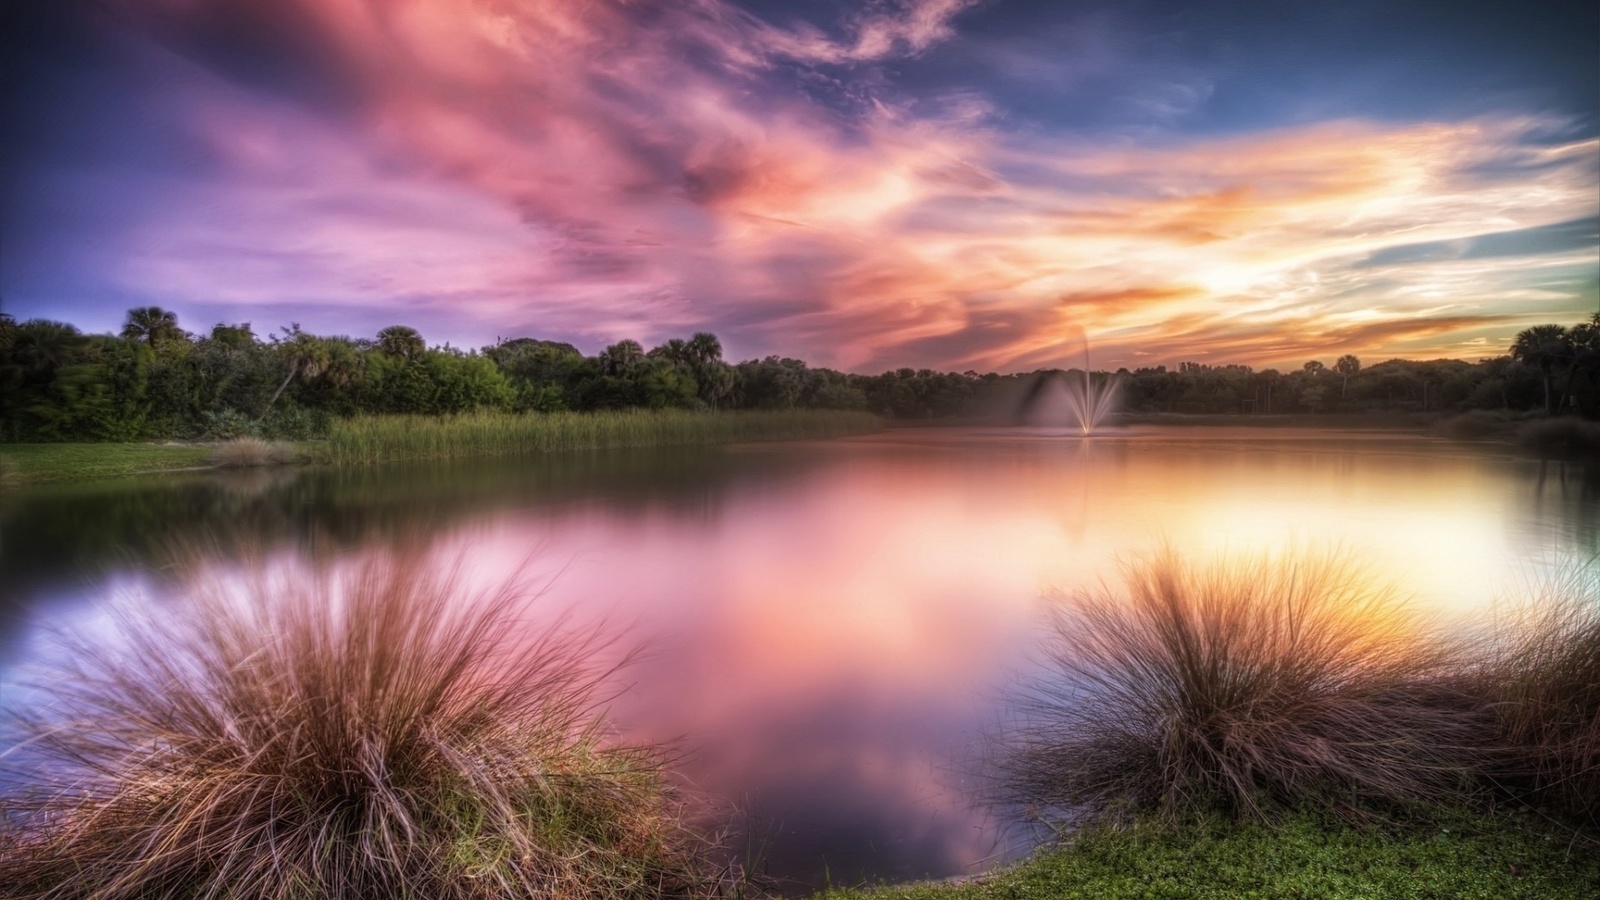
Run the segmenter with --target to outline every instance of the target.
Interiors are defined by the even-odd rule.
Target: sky
[[[1590,3],[1372,0],[811,0],[57,0],[11,6],[0,25],[0,308],[19,319],[58,318],[90,331],[116,331],[130,306],[163,305],[192,331],[246,321],[263,337],[294,321],[314,333],[369,337],[392,323],[416,326],[431,343],[472,348],[523,335],[571,342],[589,354],[623,337],[646,344],[712,330],[734,360],[777,354],[858,373],[904,367],[1009,372],[1080,363],[1087,344],[1095,369],[1198,362],[1297,367],[1307,360],[1500,356],[1518,330],[1548,321],[1574,325],[1600,308],[1600,9]]]

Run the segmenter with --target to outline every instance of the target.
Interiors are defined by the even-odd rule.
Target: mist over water
[[[157,607],[172,590],[176,546],[226,570],[248,552],[278,565],[316,569],[378,557],[458,561],[468,582],[488,585],[518,574],[544,591],[534,613],[617,628],[622,646],[644,647],[607,706],[628,738],[679,741],[683,777],[730,812],[740,849],[789,886],[962,874],[1024,848],[976,803],[973,769],[985,733],[1005,714],[998,699],[1029,670],[1042,625],[1042,592],[1116,580],[1116,557],[1166,541],[1189,554],[1289,545],[1342,545],[1432,613],[1465,621],[1528,577],[1600,548],[1600,469],[1396,434],[1229,428],[1101,428],[1091,442],[1068,423],[1011,429],[903,429],[851,440],[667,452],[591,454],[365,470],[261,472],[115,482],[17,493],[0,502],[0,675],[8,704],[21,671],[44,651],[44,625],[111,630],[100,612],[119,594]]]

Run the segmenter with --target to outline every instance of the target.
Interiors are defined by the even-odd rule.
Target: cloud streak
[[[1096,345],[1096,365],[1134,365],[1190,359],[1284,365],[1331,353],[1442,355],[1539,320],[1574,318],[1592,301],[1596,247],[1557,229],[1550,247],[1534,239],[1495,256],[1404,249],[1478,245],[1498,233],[1547,229],[1594,215],[1596,140],[1559,136],[1565,123],[1553,115],[1507,114],[1428,122],[1330,121],[1239,134],[1145,140],[1019,128],[989,97],[969,92],[911,97],[887,85],[880,62],[931,53],[954,41],[968,0],[927,0],[872,6],[828,33],[810,24],[779,28],[727,3],[293,0],[277,3],[123,0],[123,11],[151,37],[145,54],[177,88],[164,101],[206,149],[216,171],[178,183],[119,240],[116,286],[204,316],[267,307],[317,326],[319,308],[375,328],[404,319],[465,344],[522,332],[599,343],[715,329],[735,355],[779,353],[864,372],[903,365],[1012,370],[1071,362],[1086,331]],[[304,77],[282,90],[206,61],[216,34],[202,27],[230,9],[258,17],[257,55]]]

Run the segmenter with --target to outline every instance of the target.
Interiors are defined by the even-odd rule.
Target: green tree
[[[427,347],[423,338],[416,329],[406,326],[397,325],[384,328],[377,333],[377,346],[379,351],[388,355],[404,359],[413,359],[419,357]]]
[[[262,415],[269,411],[297,375],[308,379],[321,374],[331,361],[331,354],[326,344],[314,335],[303,331],[298,323],[292,323],[289,327],[282,329],[284,337],[276,341],[275,345],[282,357],[289,364],[287,375],[268,401]]]
[[[255,337],[249,322],[240,324],[230,325],[219,323],[214,326],[211,332],[210,339],[219,345],[235,349],[248,347],[255,344]]]
[[[646,356],[642,346],[638,342],[631,339],[625,339],[605,348],[600,355],[600,363],[605,374],[614,377],[628,377],[634,375],[643,364]]]
[[[1556,324],[1547,324],[1532,327],[1516,335],[1510,348],[1510,354],[1516,361],[1539,368],[1543,381],[1545,410],[1548,415],[1552,409],[1552,396],[1551,385],[1553,372],[1556,366],[1571,359],[1573,348],[1566,328]]]

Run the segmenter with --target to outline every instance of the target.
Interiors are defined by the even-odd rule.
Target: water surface
[[[1188,552],[1341,544],[1440,615],[1473,622],[1498,594],[1568,560],[1594,555],[1600,535],[1600,471],[1591,465],[1521,458],[1506,450],[1379,432],[1141,427],[1081,439],[1065,429],[907,429],[830,442],[747,445],[720,449],[586,454],[348,471],[272,471],[138,479],[16,492],[0,501],[0,677],[11,681],[43,652],[42,626],[106,627],[96,613],[117,596],[159,605],[178,546],[225,564],[246,552],[317,568],[378,554],[422,554],[460,562],[468,580],[488,585],[518,572],[545,590],[539,607],[625,630],[624,642],[646,647],[610,708],[624,736],[677,741],[689,751],[679,767],[690,782],[732,810],[742,852],[791,886],[954,875],[983,868],[1018,848],[974,800],[984,736],[1002,716],[1005,691],[1028,671],[1047,594],[1116,579],[1116,559],[1167,541]]]

